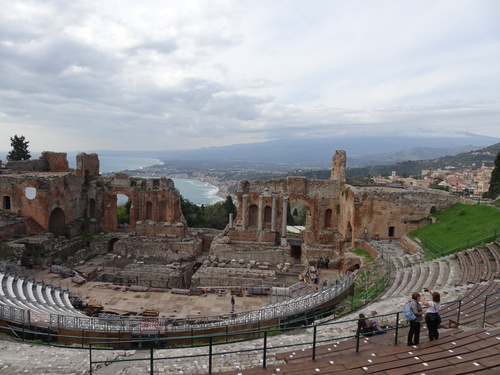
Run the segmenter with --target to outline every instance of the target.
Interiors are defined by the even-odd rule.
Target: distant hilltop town
[[[425,187],[437,186],[454,194],[477,199],[480,199],[484,193],[489,190],[491,175],[494,167],[485,167],[483,162],[481,167],[477,169],[465,169],[461,170],[453,169],[422,170],[422,179],[416,179],[411,177],[407,178],[401,177],[397,175],[397,171],[393,171],[389,177],[376,177],[371,179],[378,184],[386,184],[394,186],[403,186],[408,187],[412,186]]]

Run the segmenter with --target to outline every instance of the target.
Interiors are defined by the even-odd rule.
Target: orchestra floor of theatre
[[[162,290],[133,291],[128,288],[110,283],[93,281],[82,284],[76,284],[69,278],[62,278],[57,274],[51,273],[47,270],[27,270],[27,276],[62,289],[66,289],[81,296],[84,306],[88,305],[98,309],[102,308],[102,312],[115,313],[122,315],[131,315],[142,314],[144,310],[157,311],[159,317],[172,318],[181,318],[201,316],[217,316],[231,313],[231,288],[226,289],[220,288],[209,288],[208,292],[197,295],[174,294],[169,290]],[[258,309],[284,297],[265,295],[250,294],[243,291],[243,293],[236,293],[234,311],[236,313]],[[330,280],[338,275],[338,270],[330,269],[321,269],[320,274],[320,285],[324,279]],[[313,289],[311,284],[309,290]]]

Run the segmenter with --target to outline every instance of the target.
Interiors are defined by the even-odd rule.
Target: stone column
[[[281,242],[281,246],[286,246],[287,244],[286,232],[287,220],[288,197],[289,196],[284,196],[283,198],[282,217],[282,225]]]
[[[263,196],[261,193],[259,197],[258,214],[258,230],[261,231],[262,231],[263,227]]]
[[[272,215],[271,230],[272,232],[276,232],[276,228],[277,210],[277,196],[276,194],[272,194]]]
[[[233,213],[230,213],[229,216],[229,227],[230,229],[234,229],[233,220]]]
[[[244,231],[246,228],[247,208],[247,203],[248,197],[245,193],[243,196],[242,205],[243,205],[242,210],[242,218],[241,222],[242,228]]]

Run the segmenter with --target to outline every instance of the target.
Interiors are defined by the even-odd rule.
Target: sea
[[[171,178],[174,182],[175,186],[183,197],[196,205],[211,205],[223,200],[223,198],[217,196],[218,188],[212,184],[198,180],[178,178]],[[155,165],[159,165],[163,164],[159,159],[149,158],[110,156],[99,156],[101,173],[116,172],[127,170],[136,170]],[[127,196],[118,195],[118,204],[125,203],[127,199]],[[70,165],[70,167],[75,167]]]

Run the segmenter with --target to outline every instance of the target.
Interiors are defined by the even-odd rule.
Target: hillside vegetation
[[[429,257],[445,255],[463,249],[479,245],[484,242],[490,242],[496,237],[500,237],[500,209],[484,205],[471,205],[457,204],[446,210],[435,212],[433,216],[436,218],[436,222],[409,233],[410,238],[414,239],[418,238],[429,252]]]

